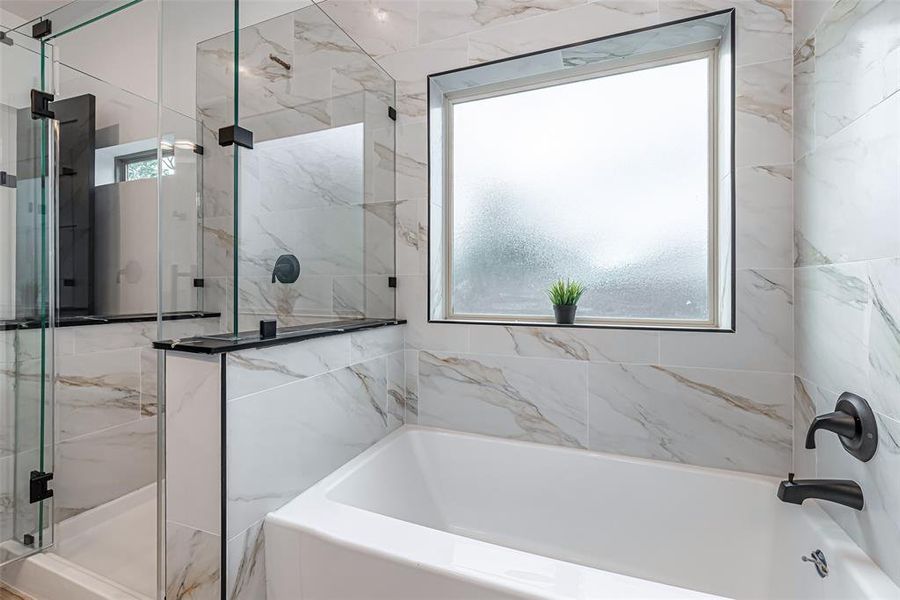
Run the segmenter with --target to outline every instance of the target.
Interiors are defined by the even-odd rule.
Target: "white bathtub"
[[[407,426],[389,436],[267,518],[265,534],[269,600],[488,598],[682,598],[899,599],[900,591],[813,501],[801,506],[782,504],[776,497],[777,479]],[[802,558],[818,548],[825,553],[831,573],[824,579]]]

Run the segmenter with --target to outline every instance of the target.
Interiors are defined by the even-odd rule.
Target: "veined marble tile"
[[[0,384],[4,385],[3,391],[5,404],[2,411],[11,419],[3,424],[0,453],[16,451],[21,456],[23,451],[36,449],[40,443],[41,419],[42,381],[45,390],[49,390],[53,383],[53,374],[43,365],[44,375],[42,380],[42,365],[41,360],[26,360],[14,365],[0,366]],[[54,426],[51,405],[52,397],[49,393],[44,395],[45,417],[43,424],[45,435],[50,436]]]
[[[736,7],[736,42],[737,50],[736,61],[738,65],[751,64],[787,58],[792,55],[792,41],[793,25],[792,4],[791,0],[660,0],[660,21],[665,22],[728,8]]]
[[[72,327],[70,333],[74,339],[74,353],[81,354],[110,350],[144,347],[149,347],[156,338],[157,323],[153,321],[148,322],[126,323],[115,323],[77,327]]]
[[[736,171],[736,192],[737,224],[735,257],[738,269],[752,268],[757,269],[791,268],[793,264],[793,194],[792,167],[788,165],[746,167]]]
[[[768,269],[764,270],[738,270],[736,283],[737,299],[736,333],[661,332],[660,364],[669,365],[793,373],[794,366],[792,322],[794,310],[793,273],[791,269]]]
[[[659,356],[659,333],[651,331],[625,331],[590,329],[579,330],[547,327],[502,326],[472,325],[470,329],[470,351],[485,354],[497,354],[544,358],[553,358],[600,362],[655,363]]]
[[[414,424],[418,423],[418,350],[404,350],[405,376],[405,389],[406,393],[404,419],[404,423]]]
[[[900,239],[897,235],[897,224],[900,220],[900,179],[897,174],[900,164],[900,95],[895,95],[850,125],[834,135],[797,163],[796,214],[795,228],[799,250],[798,261],[800,265],[845,262],[900,255]]]
[[[805,445],[805,437],[812,420],[816,416],[817,398],[825,393],[813,383],[794,376],[793,430],[793,450],[792,471],[800,478],[814,478],[816,471],[816,459],[815,450],[806,450]]]
[[[9,540],[15,536],[16,499],[15,496],[15,456],[4,456],[0,458],[0,535],[2,535],[4,540]]]
[[[404,275],[414,275],[426,272],[427,250],[426,216],[420,212],[427,209],[427,200],[423,197],[414,199],[400,199],[396,206],[396,264],[397,274]]]
[[[227,556],[226,597],[230,600],[264,600],[266,596],[265,541],[263,521],[259,521],[227,542],[226,548]]]
[[[217,600],[221,599],[220,584],[221,575],[220,564],[221,542],[219,536],[200,530],[193,529],[173,522],[166,522],[166,599],[171,600]]]
[[[419,46],[414,48],[380,57],[378,63],[397,81],[398,105],[398,112],[405,116],[422,119],[425,115],[425,82],[427,75],[468,65],[468,44],[466,38],[461,37]]]
[[[900,46],[897,32],[900,27],[900,3],[895,1],[857,0],[839,0],[825,15],[816,31],[816,63],[815,80],[816,136],[820,139],[828,138],[868,111],[900,88],[900,64],[896,60]]]
[[[395,238],[396,204],[392,201],[387,202],[367,203],[363,206],[364,212],[364,272],[368,275],[382,275],[386,276],[395,274]]]
[[[5,365],[0,365],[0,457],[13,454],[16,450],[16,431],[17,427],[16,408],[17,401],[16,396],[16,376],[15,365]]]
[[[268,113],[281,107],[280,99],[291,77],[291,71],[272,58],[291,64],[293,60],[293,20],[290,14],[241,28],[239,65],[240,75],[239,111],[243,119],[258,115]],[[230,33],[197,44],[197,97],[198,107],[207,119],[213,122],[228,122],[234,95],[234,35]]]
[[[358,332],[350,333],[351,357],[351,364],[359,363],[374,358],[397,352],[403,349],[404,339],[404,326],[389,326]]]
[[[294,64],[300,73],[310,69],[332,68],[355,63],[366,56],[360,47],[321,9],[309,9],[293,13],[293,42]]]
[[[404,423],[407,399],[405,364],[405,352],[401,349],[387,356],[387,413],[389,418],[388,427],[392,430]]]
[[[140,390],[141,349],[132,349],[59,357],[56,363],[56,400],[58,433],[61,441],[136,420],[141,417]]]
[[[594,450],[773,475],[783,475],[791,465],[792,429],[792,376],[787,374],[619,365],[590,364],[589,368],[590,390],[590,448]]]
[[[813,36],[815,31],[825,14],[835,4],[834,0],[794,0],[794,38],[795,52]]]
[[[157,448],[156,419],[150,417],[57,443],[54,488],[54,505],[59,521],[95,507],[152,483],[156,478]]]
[[[349,366],[351,362],[350,336],[344,335],[330,336],[282,346],[245,350],[229,353],[226,359],[226,371],[227,401],[340,368]]]
[[[244,530],[383,437],[388,431],[386,368],[386,358],[380,358],[306,379],[233,401],[228,404],[227,491],[229,537]]]
[[[255,146],[254,153],[259,161],[259,194],[258,205],[248,205],[245,199],[242,205],[256,212],[275,212],[306,208],[319,208],[331,206],[350,206],[363,204],[363,124],[356,124],[262,142]]]
[[[550,48],[655,25],[658,21],[658,2],[654,0],[601,0],[545,14],[538,18],[525,19],[472,33],[469,37],[469,59],[473,62],[486,62]]]
[[[736,166],[792,164],[792,59],[776,61],[739,67],[736,71],[735,127],[736,131]]]
[[[220,468],[221,378],[219,357],[203,357],[166,352],[166,363],[166,516],[173,521],[218,535],[220,531],[220,502],[221,477]]]
[[[16,343],[16,338],[17,332],[14,330],[10,331],[0,331],[0,364],[11,364],[17,362]]]
[[[74,353],[74,332],[69,330],[79,328],[58,328],[54,329],[44,328],[43,337],[40,329],[23,329],[7,332],[13,344],[7,355],[11,362],[19,362],[40,359],[42,351],[48,353],[52,347],[56,356],[66,355]]]
[[[333,19],[369,54],[375,57],[404,50],[417,45],[418,11],[419,0],[327,0],[319,3],[319,7]]]
[[[794,111],[794,157],[796,162],[815,148],[815,38],[811,37],[797,47],[794,54],[793,77],[794,99],[793,107]]]
[[[220,322],[218,317],[209,317],[207,318],[163,321],[161,335],[164,339],[171,338],[183,338],[195,336],[216,334],[221,332]]]
[[[360,206],[288,210],[271,213],[247,215],[242,221],[240,239],[240,257],[244,267],[240,277],[271,277],[272,267],[280,254],[295,254],[301,262],[301,281],[304,275],[350,275],[364,272],[364,226],[365,208]]]
[[[415,276],[402,276],[398,278],[397,317],[408,321],[406,328],[406,349],[418,349],[451,352],[467,352],[469,344],[469,327],[459,324],[427,323],[427,304],[421,300],[426,297],[427,290],[426,274]]]
[[[289,326],[301,324],[309,317],[327,318],[334,314],[332,307],[332,277],[328,275],[323,276],[311,275],[303,276],[293,284],[272,283],[268,277],[251,277],[242,275],[240,279],[239,302],[239,312],[250,322],[250,329],[258,329],[258,320],[276,318],[280,326]],[[241,330],[247,329],[242,326]]]
[[[160,351],[150,348],[145,348],[140,350],[140,409],[142,417],[155,416],[158,410],[158,360]]]
[[[233,217],[211,217],[203,219],[202,234],[204,254],[204,278],[229,277],[233,276],[234,264],[233,260],[234,244],[234,222]]]
[[[332,299],[334,315],[346,318],[365,318],[367,311],[366,300],[365,277],[361,275],[355,276],[342,276],[333,278]]]
[[[867,334],[869,315],[869,292],[864,263],[795,268],[796,302],[795,318],[796,368],[797,375],[826,389],[836,391],[850,390],[866,398],[869,391],[868,368],[869,354]]]
[[[526,18],[544,15],[550,12],[585,4],[585,0],[428,0],[419,4],[419,43],[423,44]]]
[[[586,367],[584,363],[543,359],[447,353],[419,352],[418,424],[436,426],[515,439],[575,447],[587,447]]]
[[[428,160],[427,139],[428,133],[427,124],[423,122],[399,124],[397,128],[396,159],[396,193],[398,199],[415,198],[426,198],[428,193]]]
[[[867,399],[875,410],[895,419],[900,419],[900,259],[885,259],[866,262],[869,287],[868,358],[869,381],[871,388],[871,395]]]
[[[842,447],[836,435],[820,435],[817,439],[817,477],[824,478],[850,479],[859,483],[865,494],[865,508],[861,511],[841,510],[842,506],[823,502],[823,508],[886,573],[895,580],[900,579],[900,564],[896,561],[897,549],[900,545],[900,514],[896,511],[900,503],[900,487],[896,474],[900,468],[900,422],[876,413],[879,430],[879,444],[875,455],[868,463],[863,463],[850,456]],[[820,412],[833,410],[833,400],[818,408]]]

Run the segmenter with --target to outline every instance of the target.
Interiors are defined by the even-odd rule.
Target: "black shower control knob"
[[[290,284],[296,282],[300,275],[301,269],[299,260],[293,254],[285,254],[278,257],[272,272],[272,283],[275,283],[276,280],[281,283]]]

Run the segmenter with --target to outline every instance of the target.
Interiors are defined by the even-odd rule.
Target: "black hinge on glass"
[[[30,486],[29,503],[36,503],[53,497],[53,490],[48,488],[48,484],[53,478],[53,473],[49,473],[33,470],[30,475]]]
[[[38,22],[33,25],[32,30],[32,37],[35,39],[39,39],[44,37],[50,34],[52,30],[52,26],[51,21],[46,19]]]
[[[219,145],[222,146],[238,145],[249,149],[253,149],[253,132],[237,125],[224,127],[219,129]]]
[[[397,277],[395,276],[389,276],[388,279],[388,284],[389,288],[396,288],[397,286]]]
[[[17,181],[16,176],[8,173],[4,171],[0,171],[0,187],[16,188]]]
[[[31,547],[34,545],[35,540],[33,534],[24,534],[23,537],[23,545]]]
[[[203,288],[205,284],[204,279],[202,278],[194,278],[193,281],[193,287],[198,288]]]
[[[202,155],[204,154],[204,146],[195,144],[193,148],[193,151],[195,154]]]
[[[388,107],[388,115],[390,119],[396,121],[397,119],[397,112],[395,108],[393,107]]]
[[[8,36],[5,32],[0,31],[0,43],[1,43],[8,46],[13,46],[14,44],[13,39]]]
[[[50,110],[49,106],[55,95],[34,89],[31,89],[31,113],[33,119],[46,118],[52,119],[55,118],[55,114]]]

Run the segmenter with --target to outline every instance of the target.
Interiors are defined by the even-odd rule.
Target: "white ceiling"
[[[0,8],[20,18],[24,21],[28,21],[35,18],[46,14],[72,1],[70,0],[0,0]]]

